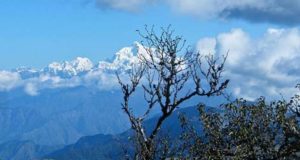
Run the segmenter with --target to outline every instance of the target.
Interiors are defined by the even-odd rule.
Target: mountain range
[[[62,146],[75,143],[80,137],[98,134],[115,134],[123,132],[129,128],[129,123],[121,108],[122,95],[117,82],[115,73],[117,72],[121,74],[127,71],[135,60],[136,55],[141,51],[142,47],[139,43],[134,43],[133,47],[126,47],[117,52],[111,61],[101,61],[95,65],[88,58],[78,57],[74,60],[61,62],[54,62],[41,69],[22,67],[8,71],[4,70],[0,70],[0,157],[9,157],[12,159],[20,159],[12,155],[18,155],[22,157],[31,153],[25,151],[33,149],[45,154],[50,149],[57,149]],[[134,99],[135,105],[144,106],[138,92]]]
[[[128,130],[120,134],[114,135],[108,135],[98,134],[93,136],[89,136],[83,137],[73,144],[67,146],[62,149],[57,150],[43,157],[45,158],[60,160],[87,160],[100,160],[98,159],[106,160],[123,159],[126,155],[131,157],[134,149],[132,138],[133,135],[132,130]],[[179,118],[180,115],[184,115],[195,128],[198,132],[200,136],[203,135],[202,125],[199,121],[199,113],[196,106],[191,106],[193,107],[188,107],[177,110],[167,119],[163,125],[159,137],[167,136],[172,139],[169,143],[172,144],[180,141],[179,138],[182,131]],[[145,121],[145,127],[148,131],[155,126],[154,125],[158,118],[157,115],[152,118]],[[214,113],[223,111],[222,109],[213,107],[207,107],[206,110],[208,112],[212,112]]]
[[[77,57],[74,61],[54,62],[42,69],[35,69],[22,67],[8,71],[0,71],[0,143],[9,140],[32,140],[36,143],[44,145],[63,145],[75,142],[81,136],[99,133],[112,134],[123,131],[128,128],[128,122],[125,118],[121,109],[120,105],[122,98],[116,79],[115,72],[123,73],[128,70],[134,61],[134,57],[140,49],[140,44],[135,43],[133,47],[125,47],[115,54],[114,59],[109,62],[102,61],[96,66],[87,58]],[[134,103],[141,105],[137,99]],[[119,117],[117,120],[113,117]],[[57,134],[62,132],[65,134]]]
[[[121,108],[122,94],[116,76],[116,71],[126,82],[125,74],[137,61],[137,55],[144,54],[145,51],[142,45],[137,43],[130,47],[126,47],[117,52],[111,60],[105,61],[101,61],[95,65],[89,58],[77,57],[74,61],[54,62],[41,69],[22,67],[8,71],[4,70],[0,71],[0,160],[29,160],[49,154],[55,150],[61,149],[78,141],[82,141],[82,137],[98,135],[106,135],[104,139],[108,140],[117,135],[124,132],[130,128],[128,119]],[[132,99],[134,110],[136,114],[141,113],[144,108],[143,94],[142,90],[138,89]],[[213,99],[200,99],[208,104],[214,104],[217,102]],[[188,106],[194,105],[198,99],[184,105]],[[151,115],[155,115],[158,110],[154,111]]]

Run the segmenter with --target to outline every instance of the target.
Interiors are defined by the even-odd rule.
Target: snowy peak
[[[145,46],[144,46],[140,43],[136,41],[133,43],[132,51],[137,54],[134,55],[137,56],[139,54],[143,54],[143,56],[146,52]]]
[[[91,70],[93,67],[94,66],[91,60],[87,58],[77,57],[76,59],[71,62],[72,66],[78,71],[80,72],[87,71]]]
[[[54,62],[48,65],[49,66],[44,69],[44,72],[48,72],[51,74],[57,75],[61,74],[64,76],[62,77],[69,76],[75,76],[83,72],[85,72],[90,71],[93,67],[94,66],[92,62],[88,58],[78,57],[74,60],[69,62],[70,61],[66,61],[62,63]]]
[[[39,70],[30,68],[22,67],[12,71],[20,74],[22,78],[30,78],[37,77],[41,75],[57,76],[63,78],[71,78],[74,76],[79,76],[89,72],[101,71],[105,72],[107,71],[109,72],[118,70],[119,71],[125,71],[131,69],[133,64],[138,63],[138,55],[146,53],[144,46],[138,42],[134,42],[132,46],[128,47],[125,47],[121,49],[116,53],[111,61],[99,61],[98,65],[95,66],[91,60],[87,58],[83,57],[78,57],[71,61],[57,62],[51,62],[48,66],[44,68]]]
[[[38,72],[38,70],[28,67],[20,67],[13,70],[13,71],[21,73],[22,72],[29,72],[33,73]]]
[[[104,61],[100,61],[98,65],[98,68],[102,70],[116,70],[125,71],[131,68],[133,64],[137,63],[138,61],[137,55],[142,54],[143,54],[144,50],[145,50],[141,44],[137,42],[134,42],[133,46],[129,47],[125,47],[121,49],[115,54],[114,59],[110,62]]]
[[[125,47],[119,50],[111,61],[100,61],[96,67],[95,67],[90,59],[82,57],[78,57],[74,60],[70,61],[66,61],[62,63],[54,62],[48,65],[49,66],[43,69],[44,73],[49,73],[52,75],[56,75],[64,77],[70,77],[79,75],[83,73],[90,72],[92,72],[96,70],[107,71],[125,71],[131,68],[133,64],[137,63],[138,61],[137,55],[146,53],[144,48],[140,43],[136,42],[135,41],[131,47]]]
[[[139,63],[139,58],[138,58],[141,54],[145,55],[146,50],[139,42],[134,42],[132,46],[123,48],[119,50],[111,61],[100,61],[98,65],[94,65],[90,59],[82,57],[78,57],[71,61],[58,62],[54,62],[50,64],[46,67],[42,69],[35,69],[23,67],[8,71],[3,72],[4,76],[0,77],[0,91],[6,91],[14,89],[23,87],[26,92],[37,94],[39,90],[50,88],[84,86],[96,86],[101,89],[113,88],[118,84],[116,79],[115,72],[121,73],[125,73],[131,69],[133,65]],[[1,69],[0,72],[1,75]]]
[[[134,64],[137,60],[136,57],[133,55],[137,53],[133,53],[133,48],[131,47],[126,47],[120,50],[120,51],[116,53],[115,58],[113,62],[113,64],[114,64],[116,68],[124,68],[129,69],[133,63]]]
[[[133,57],[132,47],[126,47],[122,49],[115,54],[114,64],[115,63],[120,63],[130,61],[134,56]]]
[[[35,69],[27,67],[21,67],[17,68],[11,71],[18,74],[22,77],[20,78],[28,79],[26,78],[31,78],[35,77],[39,75],[39,71]]]
[[[47,68],[48,69],[50,70],[48,71],[59,72],[57,71],[62,71],[63,69],[63,64],[61,64],[57,62],[52,62],[54,63],[49,64]]]

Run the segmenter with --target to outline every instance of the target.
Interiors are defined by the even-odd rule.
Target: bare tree
[[[153,28],[149,29],[146,25],[144,32],[137,31],[143,39],[142,44],[146,53],[138,54],[139,62],[128,74],[130,79],[130,83],[125,83],[121,80],[121,76],[117,74],[118,79],[122,89],[123,95],[123,100],[122,107],[129,119],[136,138],[136,151],[135,159],[141,159],[145,160],[154,159],[157,148],[157,143],[156,138],[165,120],[173,113],[175,109],[179,107],[185,102],[194,97],[200,96],[204,96],[208,97],[222,94],[227,85],[229,80],[222,81],[222,73],[224,69],[224,63],[227,56],[218,59],[211,55],[203,56],[197,52],[190,51],[189,47],[185,47],[185,40],[179,36],[174,36],[174,31],[169,28],[162,28],[158,35]],[[147,103],[145,113],[141,115],[135,115],[129,102],[133,94],[140,86],[144,92],[144,98]],[[154,127],[146,132],[146,129],[143,123],[145,119],[154,107],[159,107],[161,113]]]

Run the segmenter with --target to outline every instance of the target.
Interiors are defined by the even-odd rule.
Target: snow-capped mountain
[[[17,68],[11,71],[17,73],[23,78],[26,79],[35,77],[39,76],[40,72],[39,74],[39,70],[27,67],[21,67]]]
[[[53,62],[41,69],[30,68],[26,67],[22,67],[8,71],[0,71],[0,91],[5,91],[13,89],[24,88],[24,91],[27,92],[29,87],[34,89],[37,94],[39,90],[50,88],[57,88],[85,86],[88,87],[90,86],[95,87],[95,84],[98,89],[111,89],[116,85],[115,72],[123,73],[131,68],[133,64],[138,62],[137,54],[143,54],[144,50],[143,46],[136,41],[131,47],[127,47],[123,48],[116,53],[112,60],[104,61],[100,61],[94,64],[90,59],[83,57],[78,57],[73,60],[69,61],[59,62]],[[5,77],[5,79],[1,79],[1,77]],[[36,95],[36,94],[32,94],[28,93],[31,95]]]
[[[107,134],[112,134],[121,132],[129,128],[129,124],[125,115],[124,115],[120,105],[122,98],[116,78],[115,73],[117,71],[122,72],[130,69],[133,64],[137,62],[136,54],[137,56],[141,50],[139,43],[135,43],[132,47],[126,47],[117,52],[112,60],[108,61],[101,61],[95,65],[90,59],[82,57],[77,57],[74,61],[54,62],[41,69],[22,67],[8,71],[0,71],[0,144],[13,140],[32,141],[37,144],[42,145],[64,145],[72,143],[82,136],[91,135],[100,133]],[[137,95],[135,104],[143,106],[142,102]]]
[[[115,134],[120,133],[130,128],[128,118],[121,108],[121,102],[123,98],[115,73],[119,72],[120,76],[131,68],[136,63],[138,63],[138,56],[145,53],[145,49],[139,43],[135,43],[132,47],[126,47],[117,52],[111,60],[94,63],[87,58],[79,57],[72,61],[54,62],[41,69],[37,69],[22,67],[9,71],[0,71],[0,153],[0,157],[6,157],[10,155],[15,159],[20,159],[13,156],[23,157],[27,155],[32,155],[33,151],[39,153],[45,153],[63,146],[74,143],[81,137],[98,134]],[[132,98],[132,107],[135,107],[135,114],[141,114],[144,110],[145,103],[143,99],[143,91],[138,88]],[[184,104],[187,106],[194,105],[194,102]],[[154,110],[152,114],[157,112]]]
[[[79,57],[78,56],[75,60],[71,61],[70,62],[66,61],[62,63],[54,62],[48,65],[48,67],[47,67],[42,70],[44,73],[48,73],[52,75],[60,75],[64,77],[70,77],[78,75],[84,72],[87,72],[91,70],[94,66],[91,60],[87,58]]]

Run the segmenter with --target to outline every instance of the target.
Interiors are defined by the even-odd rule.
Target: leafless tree
[[[133,66],[128,75],[130,79],[129,83],[124,83],[119,73],[117,75],[123,94],[123,99],[122,108],[127,115],[129,119],[136,138],[136,151],[135,159],[149,160],[154,159],[157,148],[159,142],[155,141],[163,123],[173,112],[185,102],[194,97],[200,96],[204,96],[208,97],[222,94],[227,85],[230,80],[222,80],[222,74],[227,55],[219,59],[211,55],[202,55],[198,52],[191,51],[189,47],[185,47],[185,41],[182,37],[174,35],[174,31],[169,28],[161,28],[160,32],[157,34],[153,27],[149,29],[146,25],[144,32],[137,31],[144,40],[140,42],[144,48],[145,53],[138,55],[139,63]],[[144,98],[148,105],[143,115],[135,115],[129,102],[133,94],[140,86],[144,92]],[[149,117],[149,113],[158,106],[161,113],[154,127],[146,132],[146,129],[143,123],[146,117]]]

